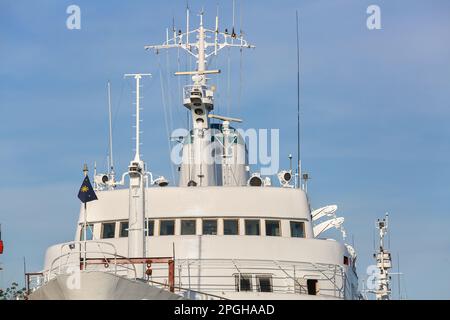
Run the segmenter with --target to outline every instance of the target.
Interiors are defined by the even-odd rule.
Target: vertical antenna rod
[[[300,69],[299,36],[299,26],[298,11],[296,11],[296,24],[297,46],[297,156],[298,162],[297,166],[298,180],[298,187],[300,187],[302,182],[301,162],[300,153]]]
[[[136,141],[135,156],[134,160],[136,161],[140,161],[140,108],[140,81],[143,76],[151,76],[151,74],[125,74],[125,77],[134,77],[136,81],[136,125],[135,127],[136,131],[135,136],[136,134]]]
[[[114,168],[113,151],[113,147],[112,126],[112,118],[111,97],[111,85],[109,80],[107,85],[108,89],[108,103],[109,123],[109,166],[108,170],[111,177],[114,177]]]
[[[401,277],[400,266],[400,262],[399,253],[397,253],[397,267],[398,273],[397,271],[398,275],[398,300],[401,300]]]
[[[187,4],[186,11],[186,45],[189,46],[189,35],[190,29],[189,31],[190,25],[190,14],[189,7]]]

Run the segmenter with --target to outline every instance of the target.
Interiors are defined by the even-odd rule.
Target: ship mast
[[[145,76],[151,76],[151,74],[126,74],[125,77],[133,77],[136,81],[136,122],[135,127],[136,131],[135,136],[136,143],[134,160],[131,161],[128,170],[130,182],[129,187],[129,217],[128,240],[128,258],[141,258],[145,257],[146,250],[145,245],[145,194],[146,176],[145,165],[140,156],[140,121],[140,80]],[[144,269],[143,265],[136,265],[136,272],[138,277],[144,277]]]
[[[385,218],[380,220],[379,218],[376,223],[376,227],[379,232],[379,250],[373,255],[376,260],[376,266],[378,270],[378,275],[377,288],[371,292],[375,293],[376,300],[390,300],[391,291],[390,286],[390,275],[389,271],[392,267],[392,263],[391,256],[390,252],[385,248],[384,239],[388,231],[388,215],[386,212]]]
[[[214,90],[207,84],[208,80],[207,75],[220,73],[220,70],[207,70],[208,57],[215,56],[223,49],[228,47],[243,48],[255,48],[244,39],[243,35],[237,35],[234,31],[230,34],[226,28],[223,33],[219,29],[219,16],[215,20],[215,30],[209,29],[204,26],[204,12],[199,13],[200,20],[198,29],[191,30],[189,25],[190,17],[189,9],[186,10],[186,32],[174,31],[173,37],[169,39],[169,34],[166,35],[166,41],[160,45],[151,45],[145,46],[145,50],[154,49],[158,55],[160,50],[177,48],[183,50],[196,59],[197,69],[193,71],[176,72],[175,75],[187,75],[192,77],[192,84],[183,87],[183,105],[191,111],[192,127],[193,129],[189,140],[193,142],[184,150],[186,155],[181,169],[180,186],[210,186],[219,184],[214,165],[206,155],[210,151],[211,133],[208,114],[214,109]],[[193,35],[198,41],[191,42]],[[214,39],[210,43],[208,39]]]

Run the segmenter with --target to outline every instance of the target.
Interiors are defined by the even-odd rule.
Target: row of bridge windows
[[[167,219],[157,220],[151,219],[145,221],[145,236],[152,236],[191,235],[245,235],[257,236],[261,235],[261,224],[264,223],[266,236],[285,236],[305,238],[305,229],[304,222],[300,221],[289,221],[289,232],[282,233],[281,220],[276,220],[244,219],[240,224],[240,219]],[[108,222],[96,224],[87,224],[86,235],[87,240],[92,240],[94,237],[94,227],[98,226],[101,227],[100,238],[105,239],[120,237],[128,237],[128,231],[129,225],[128,221],[119,221],[115,222]],[[81,229],[80,240],[84,240],[84,228]],[[179,229],[176,231],[176,224],[179,224]],[[158,230],[154,227],[158,224]]]

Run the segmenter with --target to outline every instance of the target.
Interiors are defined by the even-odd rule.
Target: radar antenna
[[[208,128],[208,114],[213,108],[213,90],[206,86],[208,79],[207,74],[217,74],[221,72],[219,69],[213,70],[207,70],[208,57],[217,56],[221,50],[228,47],[241,48],[256,48],[245,40],[242,34],[238,35],[233,30],[230,34],[228,30],[219,31],[219,17],[216,16],[214,30],[206,28],[203,23],[204,11],[200,12],[200,26],[196,29],[190,30],[189,22],[190,20],[190,12],[188,7],[186,13],[186,32],[173,30],[173,36],[169,39],[169,32],[166,32],[166,40],[163,44],[157,45],[149,45],[145,46],[146,51],[152,49],[158,54],[160,50],[176,48],[182,49],[195,58],[197,62],[197,70],[176,72],[175,75],[188,75],[192,76],[193,85],[184,87],[184,104],[188,109],[193,110],[192,106],[201,107],[203,117],[199,118],[199,114],[193,113],[193,123],[194,129],[204,129]],[[193,96],[193,92],[201,99],[185,99]],[[192,43],[192,38],[199,39]],[[199,108],[194,108],[200,113]],[[207,39],[213,39],[212,43]]]
[[[210,112],[214,109],[214,95],[215,87],[207,85],[209,74],[219,74],[221,70],[207,70],[208,59],[218,54],[223,48],[252,48],[256,47],[247,42],[241,34],[236,34],[233,27],[231,34],[227,29],[219,31],[219,18],[216,14],[214,30],[204,27],[204,14],[202,10],[199,15],[199,27],[191,30],[189,23],[190,19],[190,11],[187,7],[186,16],[186,31],[173,29],[173,34],[171,38],[166,30],[166,40],[163,44],[145,46],[146,50],[153,49],[158,54],[161,49],[182,49],[197,60],[197,68],[193,71],[178,71],[174,75],[187,75],[192,77],[192,84],[183,87],[183,105],[190,111],[192,124],[188,139],[193,142],[183,146],[183,160],[180,171],[180,186],[213,186],[222,184],[216,170],[214,159],[210,159],[208,148],[211,148]],[[229,130],[229,123],[235,119],[218,118],[215,114],[213,118],[224,121],[222,130]],[[233,175],[225,174],[225,178]],[[241,181],[236,178],[232,181]],[[241,175],[246,175],[243,170]]]

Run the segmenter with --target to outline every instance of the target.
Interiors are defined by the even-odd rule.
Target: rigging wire
[[[166,93],[165,93],[163,77],[161,62],[160,56],[158,54],[158,64],[160,83],[162,94],[162,101],[164,112],[164,118],[166,131],[166,135],[168,144],[169,156],[170,158],[171,153],[170,132],[169,133],[168,113],[167,108]],[[171,159],[170,161],[170,165],[171,171],[172,181],[175,181],[175,177],[173,165]]]
[[[169,80],[170,76],[170,64],[169,53],[170,52],[166,51],[166,66],[167,72],[166,79],[167,97],[168,105],[167,103],[168,109],[169,130],[169,131],[173,133],[173,120],[172,109],[173,105],[172,92],[170,82]]]
[[[113,109],[112,116],[112,123],[111,127],[113,132],[115,127],[117,117],[119,113],[121,105],[122,105],[123,92],[124,92],[125,81],[123,79],[122,81],[119,98]],[[108,143],[108,146],[106,154],[109,154],[110,150],[109,145]],[[117,161],[117,154],[115,157]]]

